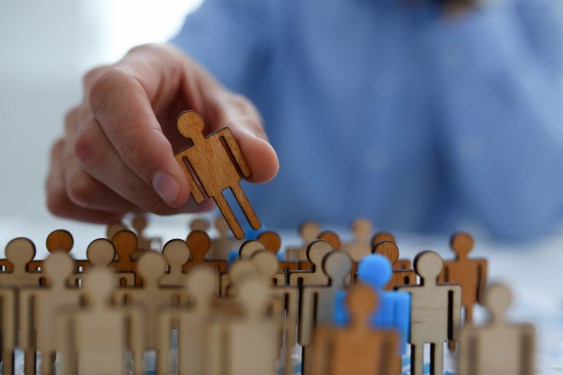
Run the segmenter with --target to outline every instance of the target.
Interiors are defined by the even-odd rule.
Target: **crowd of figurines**
[[[163,245],[157,239],[145,238],[146,219],[137,216],[132,222],[132,231],[122,224],[109,225],[106,238],[93,240],[88,247],[86,260],[72,259],[73,237],[65,230],[56,230],[48,236],[46,243],[50,256],[44,260],[34,260],[36,246],[27,238],[16,238],[6,245],[6,259],[0,261],[0,296],[3,370],[5,374],[14,374],[14,354],[17,348],[24,353],[23,369],[26,374],[34,374],[38,365],[41,374],[140,374],[147,370],[143,357],[152,350],[156,357],[153,370],[158,374],[178,373],[183,375],[222,374],[243,375],[294,374],[292,352],[301,347],[301,373],[305,375],[398,374],[402,372],[402,357],[410,350],[412,375],[423,375],[424,345],[430,343],[430,368],[433,375],[443,374],[443,347],[456,352],[459,374],[477,375],[506,374],[532,374],[534,366],[534,328],[528,324],[510,324],[503,319],[511,298],[509,290],[501,284],[487,285],[487,261],[468,257],[474,242],[468,233],[455,233],[450,240],[454,259],[445,261],[434,251],[422,251],[413,260],[400,259],[397,245],[391,233],[374,233],[369,221],[359,219],[351,226],[356,240],[343,244],[336,233],[322,230],[314,222],[301,225],[302,246],[286,249],[283,260],[279,255],[281,238],[275,231],[263,231],[255,239],[241,243],[228,236],[226,222],[219,218],[215,224],[219,236],[212,240],[206,231],[209,224],[202,220],[193,221],[187,239],[174,239]],[[484,326],[472,325],[473,305],[482,303],[489,311],[490,321]],[[237,259],[228,265],[227,258],[232,249],[239,249]]]

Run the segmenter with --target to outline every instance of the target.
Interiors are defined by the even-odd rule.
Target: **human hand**
[[[71,109],[66,115],[64,136],[57,140],[52,149],[50,171],[46,181],[48,209],[55,215],[88,222],[105,223],[119,219],[128,212],[150,212],[163,215],[204,210],[212,207],[209,201],[197,207],[190,195],[187,177],[175,159],[173,151],[186,145],[186,139],[179,135],[176,128],[176,117],[184,109],[194,109],[204,117],[207,134],[229,125],[253,173],[249,180],[253,182],[264,182],[274,178],[278,169],[278,161],[274,150],[267,140],[259,113],[248,99],[227,90],[199,65],[174,47],[167,45],[144,45],[133,49],[121,60],[114,65],[95,68],[84,76],[84,96],[81,104]]]

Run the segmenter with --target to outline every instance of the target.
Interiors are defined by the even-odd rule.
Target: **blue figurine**
[[[372,254],[365,257],[360,261],[357,274],[359,279],[365,284],[371,286],[379,296],[380,306],[378,310],[372,316],[372,326],[375,328],[388,328],[395,329],[399,332],[400,340],[400,354],[404,354],[406,350],[410,326],[411,298],[409,292],[391,291],[384,291],[383,289],[389,281],[392,275],[392,266],[387,258],[379,254]],[[347,325],[349,318],[345,303],[346,295],[346,291],[339,291],[336,296],[334,316],[335,324],[340,326]]]

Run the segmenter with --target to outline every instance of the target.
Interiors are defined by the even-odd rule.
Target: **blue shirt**
[[[280,172],[273,182],[244,187],[263,224],[272,227],[292,227],[307,219],[343,225],[360,216],[371,218],[378,228],[423,231],[452,231],[477,222],[496,236],[518,238],[545,232],[561,219],[563,212],[563,42],[560,19],[548,0],[510,0],[470,10],[461,15],[446,15],[432,1],[370,0],[208,0],[188,18],[173,43],[202,64],[227,87],[250,98],[261,111],[268,135],[280,159]]]

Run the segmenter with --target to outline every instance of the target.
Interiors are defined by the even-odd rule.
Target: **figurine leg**
[[[431,350],[430,375],[443,375],[443,343],[441,342],[431,344]]]
[[[14,353],[13,349],[11,350],[7,350],[4,346],[3,350],[2,357],[3,374],[12,375],[14,374]]]
[[[244,192],[241,187],[237,184],[231,188],[231,192],[232,191],[243,212],[250,224],[252,228],[256,230],[260,228],[261,224],[255,212],[249,202]]]
[[[221,211],[226,220],[234,235],[238,239],[243,239],[245,235],[242,229],[230,207],[228,203],[222,194],[213,197],[217,205]]]
[[[311,345],[307,345],[302,347],[302,375],[310,375],[312,374],[313,366],[313,346]]]
[[[424,373],[424,344],[417,345],[419,344],[411,344],[411,370],[410,375],[423,375]]]
[[[24,353],[24,373],[33,375],[36,371],[36,361],[35,354],[36,354],[34,350],[26,350]]]

